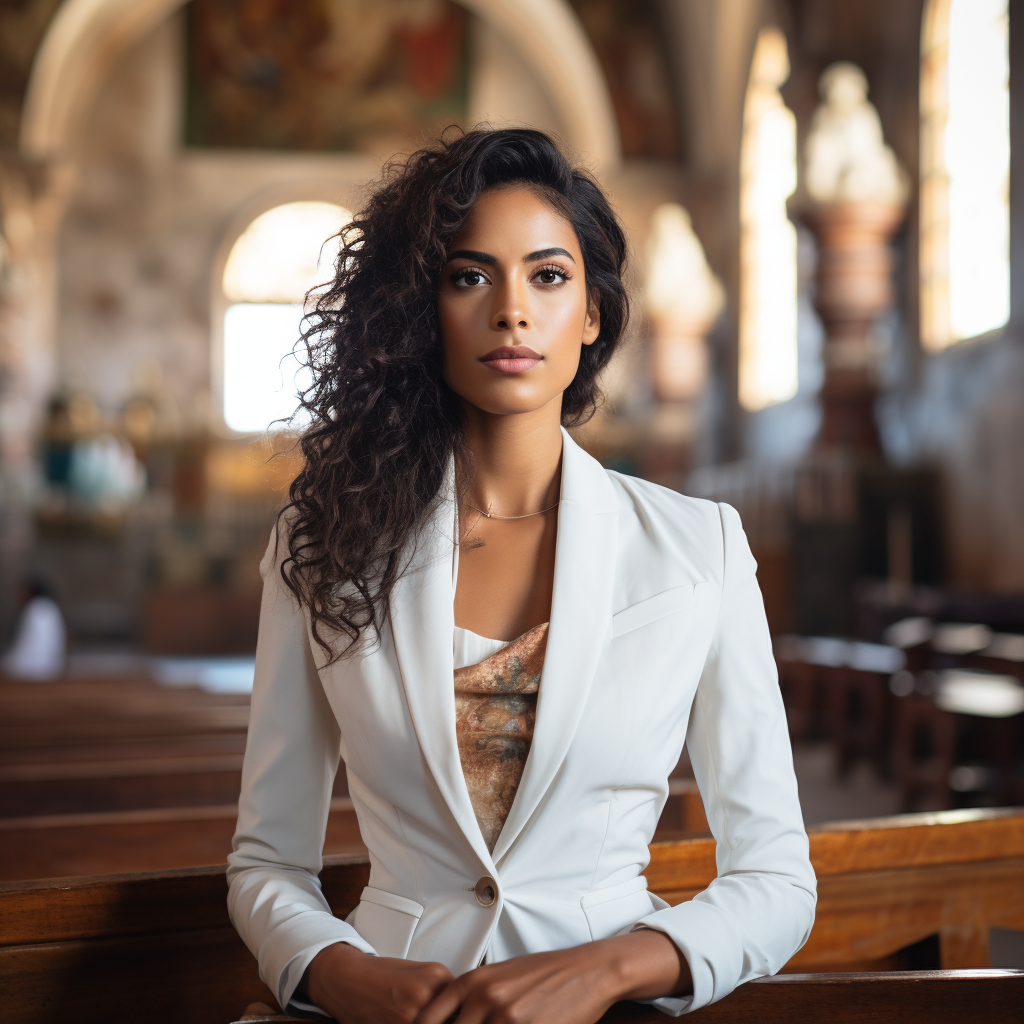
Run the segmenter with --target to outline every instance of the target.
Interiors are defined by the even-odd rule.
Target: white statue
[[[652,330],[652,368],[656,394],[666,400],[684,400],[694,397],[704,385],[707,367],[707,355],[704,336],[724,306],[724,290],[709,266],[700,242],[693,230],[689,213],[678,203],[664,203],[654,211],[645,255],[645,303]]]
[[[708,265],[702,246],[693,230],[690,214],[678,203],[664,203],[657,208],[652,217],[651,230],[646,247],[646,269],[645,296],[648,313],[655,318],[706,326],[720,313],[724,300],[722,286]]]
[[[870,202],[902,205],[908,194],[908,179],[891,148],[885,144],[878,112],[867,99],[868,85],[863,72],[853,63],[839,62],[829,66],[819,78],[819,93],[823,100],[814,114],[805,149],[805,178],[808,194],[815,203]]]

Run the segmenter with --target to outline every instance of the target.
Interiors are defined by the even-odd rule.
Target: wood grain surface
[[[8,881],[138,871],[156,871],[224,863],[230,850],[238,813],[236,804],[217,806],[89,813],[0,819],[0,880]],[[324,847],[329,854],[365,852],[351,800],[342,796],[331,801]]]
[[[138,1006],[145,1005],[147,1022],[187,1020],[196,1024],[217,1024],[237,1018],[249,1003],[270,998],[255,972],[255,962],[227,921],[224,866],[153,873],[0,884],[0,990],[4,991],[3,1020],[15,1024],[73,1020],[137,1021]],[[1020,850],[1022,811],[955,813],[818,829],[811,837],[812,860],[823,858],[817,919],[808,944],[788,965],[788,970],[855,965],[885,956],[916,940],[937,933],[943,967],[985,967],[989,926],[1024,928],[1024,858]],[[754,983],[700,1013],[709,1020],[775,1022],[830,1021],[1013,1021],[1024,1003],[1020,975],[974,971],[967,974],[818,975],[802,980],[794,974]],[[651,888],[673,899],[708,883],[709,841],[690,842],[652,847]],[[365,856],[327,857],[320,880],[331,908],[342,917],[355,906],[370,874]],[[607,1021],[663,1021],[646,1008],[621,1007]]]

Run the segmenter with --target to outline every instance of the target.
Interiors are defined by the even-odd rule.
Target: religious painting
[[[187,90],[186,143],[193,146],[306,150],[374,150],[375,140],[435,135],[448,125],[466,121],[469,55],[468,13],[450,0],[193,0],[187,10]]]
[[[617,119],[624,156],[633,158],[678,159],[680,155],[678,120],[673,88],[672,69],[665,28],[655,0],[570,0],[595,52],[607,83]]]

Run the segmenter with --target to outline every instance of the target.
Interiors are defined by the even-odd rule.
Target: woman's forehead
[[[463,228],[449,247],[449,251],[466,248],[492,253],[504,257],[524,258],[526,254],[554,248],[566,249],[575,260],[580,260],[579,244],[573,226],[553,204],[526,185],[491,189],[481,194],[474,205]]]

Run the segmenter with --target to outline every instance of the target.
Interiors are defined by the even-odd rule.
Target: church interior
[[[1024,4],[1013,0],[189,0],[3,0],[0,9],[0,896],[0,969],[10,1021],[90,1020],[229,1021],[279,1012],[223,911],[224,874],[240,789],[261,590],[258,562],[299,465],[297,397],[305,372],[297,345],[305,294],[331,275],[337,239],[386,163],[460,127],[522,125],[546,130],[605,186],[628,233],[629,336],[602,377],[603,403],[573,437],[606,467],[737,508],[758,566],[820,894],[816,930],[785,971],[802,983],[758,986],[781,1019],[888,1020],[883,1007],[916,998],[934,1014],[902,1020],[1013,1020],[1024,998],[1024,373],[1024,160]],[[714,877],[714,844],[684,751],[651,850],[648,885],[671,903],[691,898]],[[365,850],[342,771],[330,807],[322,882],[333,908],[351,907],[366,879]],[[740,992],[697,1014],[738,1022],[760,1004]]]

